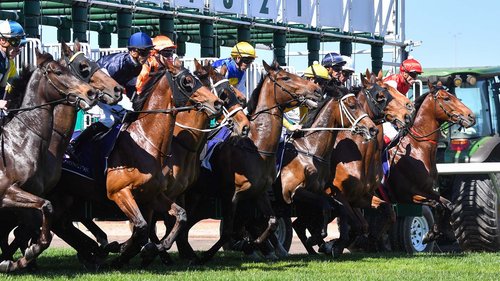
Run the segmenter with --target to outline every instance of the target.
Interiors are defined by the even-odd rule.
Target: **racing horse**
[[[326,189],[330,195],[334,196],[342,205],[338,223],[341,236],[331,244],[331,249],[327,251],[335,256],[340,255],[342,247],[336,247],[336,244],[354,240],[357,235],[368,232],[368,224],[358,208],[374,208],[381,218],[385,218],[386,222],[380,222],[380,231],[388,226],[395,217],[390,205],[375,195],[375,190],[380,183],[382,176],[381,152],[383,145],[382,122],[391,122],[400,129],[410,125],[413,112],[413,106],[410,100],[395,89],[380,82],[382,78],[381,72],[376,76],[367,71],[362,80],[363,88],[353,89],[356,94],[358,100],[367,114],[376,124],[379,131],[376,141],[368,142],[361,136],[342,131],[337,136],[331,157],[331,182],[330,187]],[[315,230],[313,226],[321,222],[307,221],[299,217],[293,223],[294,229],[310,254],[316,253],[310,244],[305,244],[306,238],[305,231],[307,227],[310,233],[318,232],[319,225]],[[347,232],[348,223],[353,231]]]
[[[149,80],[141,97],[138,101],[142,110],[136,112],[136,119],[121,131],[107,160],[106,177],[106,193],[108,198],[112,200],[133,224],[133,232],[131,238],[121,245],[120,254],[113,262],[113,266],[120,267],[136,254],[143,248],[143,255],[156,255],[158,251],[165,251],[169,249],[178,233],[180,227],[186,219],[184,210],[167,197],[164,192],[167,187],[172,171],[168,165],[176,113],[185,110],[202,110],[210,117],[218,115],[221,108],[222,101],[218,98],[195,77],[187,69],[183,68],[179,60],[167,63],[166,70],[158,73],[156,78]],[[176,223],[167,238],[163,240],[161,244],[148,243],[149,225],[153,212],[166,212],[176,217]],[[79,241],[72,241],[74,245]]]
[[[252,200],[269,220],[268,226],[264,233],[253,242],[260,245],[275,228],[276,220],[266,191],[272,186],[276,173],[276,153],[281,132],[283,112],[286,108],[297,106],[309,100],[316,101],[321,98],[321,92],[319,86],[296,75],[287,72],[280,68],[278,63],[274,61],[271,66],[263,62],[264,67],[267,72],[262,78],[249,100],[247,109],[250,122],[250,129],[248,137],[232,137],[216,146],[210,161],[212,170],[203,169],[196,183],[186,194],[186,208],[188,215],[187,226],[177,240],[177,245],[182,256],[201,263],[208,261],[232,237],[235,212],[239,202],[243,200]],[[188,237],[188,230],[200,220],[206,218],[208,214],[201,208],[202,204],[206,204],[211,193],[216,193],[221,202],[223,222],[223,228],[219,239],[199,260],[189,244]]]
[[[207,115],[202,112],[196,111],[188,111],[177,113],[171,148],[172,157],[167,161],[172,170],[172,177],[168,183],[168,187],[165,192],[168,198],[175,200],[189,188],[198,177],[200,166],[192,163],[199,163],[200,159],[200,152],[205,142],[207,133],[214,131],[223,126],[231,126],[234,135],[246,136],[250,125],[248,120],[239,101],[238,96],[242,96],[241,92],[229,84],[229,81],[224,76],[213,69],[210,63],[206,62],[203,67],[196,59],[194,60],[195,68],[194,74],[199,78],[203,85],[210,88],[224,102],[223,113],[221,123],[217,128],[211,129],[207,129],[209,119]],[[167,222],[172,216],[166,216],[164,219],[168,230],[172,226]],[[166,262],[170,262],[167,255],[161,255],[162,261]],[[152,235],[150,239],[155,240],[157,235]],[[164,238],[168,235],[167,231]],[[150,230],[154,231],[154,227]]]
[[[76,106],[87,110],[96,103],[97,92],[87,83],[80,80],[58,62],[48,53],[42,54],[36,49],[37,67],[30,75],[29,80],[23,89],[24,93],[20,107],[9,111],[16,112],[2,127],[1,135],[2,141],[2,160],[0,164],[0,208],[13,210],[20,217],[24,217],[21,212],[35,209],[41,212],[41,219],[31,223],[36,224],[41,221],[41,229],[37,241],[28,247],[21,258],[16,261],[5,260],[0,263],[0,271],[5,272],[15,271],[24,268],[50,245],[52,237],[50,230],[53,212],[52,204],[41,197],[51,186],[45,184],[43,171],[49,151],[48,150],[54,127],[59,126],[58,121],[53,116],[56,105],[63,105],[72,109]]]
[[[43,180],[36,183],[43,185],[48,192],[57,184],[61,174],[61,165],[63,156],[71,138],[75,124],[77,111],[75,107],[60,104],[55,106],[53,115],[54,123],[47,154],[41,167],[32,177]],[[77,78],[88,83],[98,91],[97,99],[108,104],[116,104],[122,97],[123,88],[113,79],[101,70],[97,63],[89,60],[81,50],[81,46],[79,42],[75,40],[74,47],[74,51],[64,42],[61,43],[61,51],[62,56],[59,62],[70,70]],[[29,222],[16,229],[14,239],[8,248],[8,236],[11,230],[18,225],[18,219],[14,216],[2,216],[2,224],[0,237],[2,238],[2,255],[3,259],[9,258],[11,259],[17,248],[26,249],[31,236],[36,236],[36,230],[29,226],[35,226]],[[52,226],[57,225],[57,219]],[[47,194],[42,195],[44,198]]]
[[[303,209],[321,209],[322,222],[319,233],[313,233],[309,239],[305,238],[305,233],[299,232],[299,237],[304,245],[316,244],[327,236],[327,226],[331,218],[331,210],[334,205],[330,201],[328,195],[324,193],[324,187],[330,176],[330,160],[337,133],[347,131],[358,136],[366,142],[370,142],[378,134],[378,129],[362,108],[354,94],[348,93],[346,88],[336,86],[330,82],[324,89],[329,99],[315,116],[308,115],[307,120],[298,136],[294,135],[292,141],[286,144],[283,157],[280,181],[283,198],[286,203],[296,205],[298,221],[305,219],[301,214]],[[343,249],[347,245],[339,243],[337,246]],[[340,150],[335,153],[344,153]],[[340,235],[345,238],[348,235]]]
[[[448,200],[441,196],[433,189],[434,183],[437,178],[436,158],[437,144],[441,130],[441,125],[445,122],[452,124],[457,124],[465,128],[475,125],[475,117],[472,111],[455,96],[442,87],[435,87],[429,82],[429,91],[421,96],[415,101],[416,113],[413,125],[406,130],[406,134],[400,139],[397,145],[388,150],[389,172],[387,176],[387,182],[385,192],[386,199],[392,202],[421,204],[436,208],[445,213],[451,211],[452,205]],[[431,232],[437,232],[437,228],[433,225]],[[434,236],[439,233],[428,233]]]

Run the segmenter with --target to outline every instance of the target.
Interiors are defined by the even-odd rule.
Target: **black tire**
[[[469,251],[500,251],[500,193],[497,187],[493,183],[492,179],[487,175],[468,175],[466,176],[458,176],[454,184],[457,191],[454,200],[454,206],[451,217],[451,222],[454,233],[462,250]],[[500,174],[495,174],[494,179],[497,183]]]
[[[423,244],[422,241],[427,232],[429,231],[434,223],[434,217],[431,210],[428,206],[422,206],[422,216],[414,216],[398,217],[396,222],[390,232],[390,243],[393,251],[405,252],[410,254],[422,252],[432,252],[434,248],[435,242],[432,242],[427,244]]]

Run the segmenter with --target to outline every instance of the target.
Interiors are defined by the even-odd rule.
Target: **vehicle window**
[[[462,102],[472,110],[476,117],[476,124],[471,128],[459,130],[458,126],[454,126],[452,129],[452,138],[457,137],[472,137],[490,135],[492,131],[491,122],[489,103],[487,99],[489,95],[483,94],[485,87],[485,81],[478,81],[474,87],[469,87],[455,88],[455,94]]]

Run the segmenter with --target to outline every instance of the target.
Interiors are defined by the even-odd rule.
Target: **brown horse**
[[[52,134],[47,154],[41,169],[37,170],[33,177],[39,179],[33,183],[44,186],[45,192],[49,192],[57,183],[61,174],[61,165],[63,156],[73,133],[76,119],[76,108],[60,104],[55,106],[54,111],[54,124],[52,130]],[[120,100],[123,89],[115,80],[101,70],[99,66],[94,62],[89,60],[81,51],[81,46],[77,40],[74,45],[74,52],[63,42],[61,43],[62,57],[59,62],[64,66],[69,68],[73,74],[81,80],[87,82],[98,91],[98,99],[109,104],[115,104]],[[18,225],[18,219],[14,216],[4,216],[11,222],[2,221],[2,252],[2,258],[11,258],[19,246],[24,251],[30,238],[36,231],[35,227],[29,220],[23,226],[16,229],[15,238],[8,249],[6,246],[9,232]],[[48,194],[43,194],[44,197]]]
[[[0,205],[2,209],[7,208],[20,212],[27,209],[35,209],[41,212],[41,228],[38,240],[27,249],[22,257],[18,261],[5,260],[0,263],[0,271],[9,272],[24,268],[49,246],[52,237],[50,233],[51,217],[53,212],[51,203],[39,196],[45,193],[50,186],[44,184],[44,174],[40,172],[44,168],[54,124],[53,113],[56,104],[64,104],[68,107],[78,106],[86,109],[95,104],[97,93],[91,86],[84,82],[79,80],[58,62],[54,61],[50,54],[41,54],[36,50],[37,62],[37,69],[32,73],[26,88],[21,107],[11,111],[19,111],[2,128],[3,147],[2,151],[3,159],[0,164],[0,193],[1,197]]]
[[[353,135],[348,132],[339,132],[332,154],[331,163],[333,190],[327,189],[341,204],[339,220],[339,230],[342,235],[334,244],[341,244],[353,240],[357,236],[351,236],[346,229],[349,222],[353,229],[352,233],[356,235],[368,232],[368,224],[358,208],[374,208],[383,220],[380,224],[381,230],[388,227],[395,216],[391,206],[386,202],[375,196],[375,191],[379,184],[382,177],[381,151],[383,146],[382,121],[390,122],[401,128],[410,125],[413,108],[411,101],[395,89],[380,83],[382,76],[381,71],[377,77],[366,71],[366,77],[362,78],[363,87],[357,94],[358,100],[371,119],[376,123],[379,131],[376,141],[366,142],[361,136]],[[306,241],[305,237],[306,224],[304,219],[297,218],[293,224],[295,230],[302,241]],[[328,252],[336,256],[340,255],[342,247],[333,246]],[[310,254],[316,253],[310,244],[303,244]],[[307,228],[311,233],[319,231],[313,231],[310,224]]]
[[[293,139],[291,143],[286,145],[283,158],[283,165],[281,171],[281,184],[284,201],[289,204],[302,205],[297,211],[298,223],[292,224],[297,227],[301,219],[300,210],[304,208],[309,209],[321,209],[322,224],[319,234],[313,232],[311,237],[307,240],[304,232],[297,232],[304,245],[316,244],[327,236],[327,226],[331,219],[330,217],[332,205],[324,191],[324,187],[330,176],[330,160],[337,133],[341,131],[357,135],[366,142],[370,142],[378,133],[375,125],[362,108],[354,94],[347,94],[347,89],[329,86],[328,95],[333,96],[322,108],[316,117],[308,115],[308,119],[315,118],[310,128],[303,128],[306,132],[298,137]]]
[[[475,117],[471,110],[456,97],[441,87],[434,87],[429,83],[430,91],[420,97],[415,101],[416,115],[412,126],[406,130],[407,134],[400,139],[399,143],[388,151],[388,156],[390,167],[387,183],[390,191],[389,197],[400,203],[412,203],[428,205],[433,207],[439,205],[449,208],[451,203],[433,190],[433,184],[437,177],[436,158],[437,143],[440,131],[440,126],[446,121],[467,128],[475,124]]]
[[[197,182],[186,196],[186,207],[189,215],[186,230],[182,232],[177,241],[180,253],[184,256],[203,262],[209,260],[231,238],[233,231],[234,216],[239,202],[243,200],[252,200],[269,220],[269,226],[260,237],[256,239],[255,243],[260,244],[275,228],[275,217],[266,191],[271,187],[276,175],[276,152],[281,132],[284,108],[296,106],[308,99],[318,100],[321,96],[319,86],[281,69],[275,61],[271,67],[264,62],[264,66],[267,73],[262,79],[248,102],[248,108],[250,123],[250,132],[248,138],[231,138],[215,148],[210,161],[213,167],[211,172],[204,169]],[[216,192],[221,201],[223,221],[223,227],[220,239],[198,260],[188,241],[188,230],[196,223],[208,215],[200,208],[211,192]]]
[[[176,217],[176,224],[166,239],[159,245],[149,244],[144,248],[144,252],[155,252],[168,250],[177,236],[179,228],[186,220],[185,211],[166,196],[165,191],[168,187],[172,171],[168,164],[171,142],[173,134],[175,118],[170,86],[166,77],[162,79],[152,87],[152,94],[145,102],[146,110],[138,115],[138,119],[130,124],[119,136],[108,159],[106,183],[107,195],[109,199],[113,200],[134,226],[132,237],[122,245],[121,255],[115,262],[115,266],[120,266],[140,251],[143,246],[147,243],[149,230],[148,225],[154,211],[161,213],[168,213]],[[209,117],[220,112],[221,101],[207,88],[201,85],[200,81],[189,73],[187,69],[181,69],[180,61],[176,60],[176,67],[168,62],[167,67],[172,74],[172,80],[184,95],[188,97],[186,106],[193,104],[192,109],[198,108],[210,111]],[[152,114],[150,108],[165,110],[167,114]]]
[[[212,129],[207,129],[209,119],[207,115],[198,111],[189,111],[185,112],[180,112],[176,117],[176,125],[174,129],[174,134],[172,142],[172,156],[167,163],[172,168],[172,177],[169,181],[166,191],[166,196],[175,201],[182,194],[197,180],[201,166],[194,164],[200,162],[200,152],[205,142],[207,133],[218,129],[219,127]],[[195,58],[195,69],[194,73],[200,80],[204,86],[211,88],[214,93],[224,101],[223,118],[220,126],[231,125],[234,135],[243,136],[247,135],[250,124],[238,99],[243,94],[238,90],[230,85],[228,80],[224,76],[213,69],[210,63],[206,62],[203,67]],[[164,217],[167,229],[171,229],[170,220],[171,216]],[[162,261],[169,263],[170,261],[168,255],[161,255]],[[156,239],[156,235],[152,235],[151,240]],[[164,238],[169,234],[168,230]]]
[[[429,82],[429,92],[418,98],[415,103],[417,110],[414,123],[406,132],[397,145],[388,151],[388,157],[390,168],[387,176],[386,195],[392,202],[421,204],[436,208],[442,220],[448,217],[452,207],[452,203],[438,194],[434,189],[434,183],[437,178],[436,158],[437,144],[441,129],[441,125],[446,122],[467,128],[475,124],[475,117],[471,110],[456,97],[441,87],[434,87]],[[435,239],[442,234],[440,227],[444,226],[442,221],[438,221],[425,236],[422,243],[426,243]]]

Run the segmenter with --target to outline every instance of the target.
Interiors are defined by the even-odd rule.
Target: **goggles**
[[[342,66],[340,65],[331,65],[329,66],[328,67],[328,68],[332,68],[334,71],[339,72],[342,70]]]
[[[13,47],[19,47],[21,44],[21,38],[14,37],[12,38],[3,38]]]
[[[168,58],[173,56],[174,52],[174,50],[170,49],[164,49],[158,52],[160,55]]]
[[[414,79],[416,79],[418,75],[418,73],[416,72],[408,72],[409,76],[413,78]]]
[[[253,62],[255,59],[251,57],[242,57],[241,60],[241,62],[246,64],[249,65],[249,64],[253,63]]]
[[[135,49],[135,50],[140,56],[145,57],[149,55],[150,53],[150,49]]]

